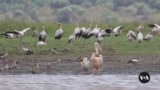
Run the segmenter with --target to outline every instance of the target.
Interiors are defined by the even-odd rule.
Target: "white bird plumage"
[[[81,69],[85,72],[89,71],[90,69],[90,62],[88,58],[86,57],[84,57],[81,63]]]
[[[127,36],[128,40],[131,41],[134,39],[136,39],[136,34],[133,30],[129,30],[126,36]]]
[[[64,31],[63,31],[61,23],[59,23],[58,26],[59,27],[57,31],[56,29],[55,35],[55,39],[59,39],[57,40],[61,39],[62,35],[63,36]]]
[[[44,26],[42,26],[42,30],[39,35],[39,41],[41,41],[45,42],[47,33],[46,32]]]
[[[143,40],[143,35],[140,30],[137,35],[137,39],[140,44]]]

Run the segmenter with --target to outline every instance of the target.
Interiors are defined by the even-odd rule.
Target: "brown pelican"
[[[91,59],[91,63],[93,70],[94,73],[97,74],[95,73],[100,73],[102,69],[103,61],[103,57],[100,53],[99,55],[99,51],[103,51],[102,50],[98,43],[96,41],[94,44],[95,50],[96,51],[92,53]]]
[[[58,25],[59,27],[57,31],[56,29],[55,35],[55,39],[59,39],[57,40],[61,39],[61,38],[63,34],[63,30],[60,22]]]

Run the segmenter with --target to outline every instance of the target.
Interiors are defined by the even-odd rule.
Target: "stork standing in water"
[[[59,39],[57,40],[61,39],[62,35],[63,37],[63,30],[60,22],[58,25],[58,27],[59,27],[57,31],[56,29],[55,35],[55,39]]]
[[[95,74],[99,74],[102,70],[103,61],[103,57],[100,53],[99,55],[99,51],[103,51],[102,50],[98,43],[96,41],[94,44],[95,50],[96,51],[92,53],[91,59],[91,63],[93,70],[94,75]]]

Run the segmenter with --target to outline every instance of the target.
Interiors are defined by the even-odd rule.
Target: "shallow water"
[[[160,88],[160,75],[155,75],[151,76],[150,82],[145,84],[140,83],[138,79],[138,76],[134,75],[48,75],[42,74],[40,75],[0,75],[0,90],[159,90]]]

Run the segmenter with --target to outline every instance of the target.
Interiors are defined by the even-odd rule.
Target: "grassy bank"
[[[25,47],[29,48],[35,52],[35,55],[43,54],[45,55],[47,54],[51,54],[49,50],[52,48],[56,48],[58,52],[60,52],[62,55],[65,54],[72,56],[76,55],[78,56],[83,55],[89,55],[89,57],[94,49],[93,46],[94,41],[96,40],[95,37],[90,38],[86,40],[81,38],[72,43],[67,43],[68,38],[72,33],[75,27],[75,24],[63,24],[64,34],[63,38],[60,40],[55,40],[54,38],[54,34],[57,28],[58,28],[57,23],[37,23],[21,22],[17,22],[11,21],[7,22],[1,21],[0,24],[0,32],[13,30],[16,29],[20,30],[29,27],[37,27],[40,31],[42,26],[46,26],[45,27],[47,34],[47,45],[45,46],[41,46],[39,47],[35,45],[38,40],[38,37],[31,37],[33,30],[29,31],[25,37],[24,36],[22,40],[24,43],[24,47]],[[134,30],[137,28],[138,24],[139,23],[115,23],[117,24],[112,23],[108,23],[107,26],[107,27],[112,28],[116,26],[120,25],[124,26],[121,36],[117,37],[105,37],[104,41],[101,44],[101,45],[103,49],[103,54],[150,54],[159,54],[160,52],[160,46],[159,39],[160,41],[160,36],[156,36],[151,39],[151,41],[143,41],[142,43],[138,43],[136,40],[131,42],[128,41],[126,35],[127,31],[131,29]],[[0,52],[7,51],[12,55],[23,55],[23,52],[21,48],[20,40],[19,38],[9,39],[6,38],[2,36],[0,36]],[[148,24],[145,24],[143,34],[144,32],[144,35],[152,29],[146,25]],[[99,24],[99,27],[104,28],[106,27],[106,24]],[[87,24],[80,24],[80,26],[84,26],[87,27]],[[92,27],[93,27],[96,25],[94,24]]]

